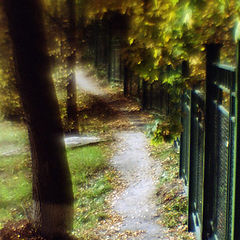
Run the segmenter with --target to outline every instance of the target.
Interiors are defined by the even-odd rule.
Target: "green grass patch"
[[[83,239],[91,239],[91,230],[96,226],[98,222],[106,218],[107,216],[105,209],[106,209],[106,205],[105,198],[108,192],[112,190],[112,186],[111,182],[114,176],[114,175],[108,167],[107,154],[109,150],[108,146],[104,145],[102,146],[90,146],[73,149],[67,151],[70,169],[72,176],[74,194],[75,202],[74,207],[75,211],[74,224],[74,234]]]
[[[31,168],[30,156],[26,151],[28,144],[27,131],[23,124],[14,122],[4,121],[0,121],[0,229],[6,221],[11,220],[16,220],[24,218],[27,214],[26,209],[29,208],[29,203],[31,200],[31,173],[30,166]]]
[[[0,155],[12,151],[22,151],[28,144],[27,131],[24,125],[20,123],[13,122],[7,121],[0,121]]]
[[[28,154],[18,154],[20,155],[6,156],[0,156],[0,220],[1,218],[0,225],[0,229],[6,221],[11,220],[16,220],[26,218],[27,210],[29,207],[31,200],[31,179],[30,158]]]
[[[107,217],[105,209],[106,205],[105,198],[107,194],[112,190],[112,181],[114,177],[114,173],[109,168],[109,145],[102,144],[71,149],[67,149],[67,155],[72,178],[75,201],[74,206],[75,213],[74,222],[74,233],[82,239],[91,239],[91,230],[95,227],[98,222]],[[0,229],[8,220],[18,220],[26,218],[30,212],[31,208],[32,188],[31,166],[30,153],[26,150],[22,153],[14,150],[27,147],[28,142],[26,129],[20,124],[8,122],[0,122],[0,150]],[[13,149],[15,154],[4,154],[12,151]]]

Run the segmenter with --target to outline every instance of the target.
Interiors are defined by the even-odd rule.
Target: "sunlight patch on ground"
[[[88,74],[81,69],[79,68],[75,70],[76,81],[78,88],[78,89],[90,94],[95,95],[102,96],[106,94],[104,90],[94,79],[87,76],[87,75]]]

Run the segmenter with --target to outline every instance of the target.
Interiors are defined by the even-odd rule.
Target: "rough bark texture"
[[[28,124],[33,166],[33,184],[34,220],[39,226],[42,232],[50,239],[57,235],[65,234],[72,226],[73,204],[73,196],[71,178],[67,162],[63,137],[63,133],[57,101],[53,84],[50,75],[50,66],[49,59],[46,48],[42,21],[40,1],[26,0],[4,0],[4,6],[8,18],[10,34],[13,42],[17,76],[17,83],[23,104]]]

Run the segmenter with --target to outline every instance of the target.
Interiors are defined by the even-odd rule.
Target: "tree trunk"
[[[31,148],[32,160],[33,186],[33,201],[34,205],[33,214],[35,222],[45,236],[49,239],[64,234],[72,228],[73,208],[73,195],[71,179],[63,139],[63,133],[57,101],[53,83],[50,77],[50,64],[45,43],[40,1],[26,0],[4,0],[4,6],[8,18],[10,34],[13,42],[15,60],[17,75],[17,85],[19,90],[28,124],[29,136]]]

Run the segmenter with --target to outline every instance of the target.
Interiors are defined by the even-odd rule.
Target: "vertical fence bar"
[[[234,192],[235,200],[233,208],[235,213],[234,216],[234,225],[233,229],[234,235],[234,240],[239,240],[240,238],[240,189],[239,191],[240,183],[240,114],[240,102],[239,104],[240,96],[240,43],[238,40],[237,49],[237,58],[236,79],[236,88],[235,117],[235,147],[235,173]]]
[[[143,78],[142,83],[142,107],[143,109],[147,109],[148,102],[147,99],[147,83]]]
[[[213,80],[212,64],[219,61],[220,57],[220,52],[221,44],[210,44],[206,46],[206,113],[205,124],[206,122],[205,129],[206,133],[205,140],[205,155],[204,186],[204,191],[203,214],[203,222],[202,239],[207,239],[210,234],[211,236],[212,230],[212,226],[211,219],[213,212],[212,206],[212,202],[214,186],[213,187],[214,182],[212,169],[213,169],[214,158],[213,151],[214,146],[212,144],[214,141],[212,133],[212,119],[211,115],[212,113],[211,102],[214,95],[213,84],[212,80]]]
[[[149,101],[149,106],[151,110],[153,106],[153,83],[150,83],[149,88],[149,95],[148,93]]]
[[[192,217],[192,213],[194,212],[194,201],[193,203],[194,195],[194,190],[193,185],[194,187],[194,183],[193,174],[194,176],[193,170],[193,166],[195,163],[194,161],[196,160],[194,155],[195,151],[195,139],[193,135],[194,131],[196,131],[196,129],[194,129],[195,108],[195,104],[193,101],[192,91],[191,90],[190,101],[190,120],[189,125],[190,125],[189,129],[190,133],[189,153],[188,172],[188,230],[191,231],[195,231],[194,221]]]
[[[133,73],[131,70],[129,78],[129,95],[132,96],[133,94],[133,90],[132,92],[133,86]]]
[[[129,70],[127,66],[125,64],[124,69],[124,96],[126,97],[129,93],[128,85],[129,81]]]
[[[188,166],[189,160],[190,140],[190,126],[189,128],[190,122],[190,107],[189,109],[190,104],[188,102],[188,96],[190,95],[190,91],[185,91],[181,98],[181,123],[183,127],[183,131],[181,134],[181,138],[180,145],[181,143],[180,150],[180,163],[179,174],[180,178],[184,178],[185,182],[185,185],[188,185],[188,178],[186,178],[186,175],[188,175],[188,171],[186,171],[186,163]],[[183,61],[182,66],[182,77],[184,78],[188,76],[189,74],[189,65],[187,61]]]
[[[199,239],[202,231],[202,227],[203,195],[203,184],[204,174],[203,176],[204,168],[204,153],[205,145],[204,147],[205,135],[205,131],[204,127],[205,123],[205,112],[204,114],[205,106],[205,102],[203,94],[199,91],[195,90],[191,90],[191,117],[190,148],[190,159],[188,168],[189,168],[189,186],[188,217],[188,225],[190,231],[195,231]]]
[[[181,123],[183,128],[183,132],[181,134],[181,138],[180,145],[181,143],[180,152],[180,171],[179,176],[184,179],[185,186],[186,185],[188,185],[188,167],[190,159],[190,129],[191,109],[191,90],[186,90],[182,97],[182,110]]]

